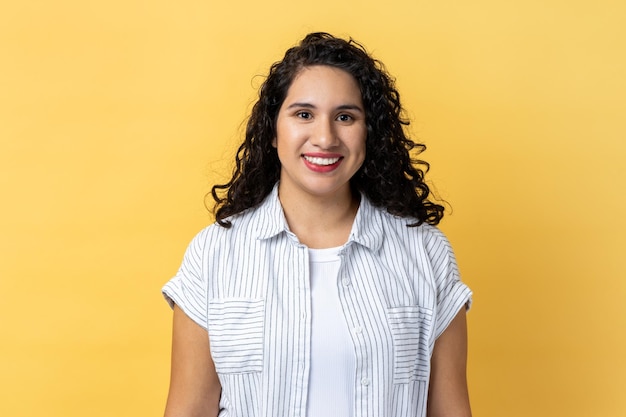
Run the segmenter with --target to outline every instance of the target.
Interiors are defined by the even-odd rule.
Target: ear
[[[274,138],[273,138],[271,143],[272,147],[277,148],[277,140],[275,136]]]

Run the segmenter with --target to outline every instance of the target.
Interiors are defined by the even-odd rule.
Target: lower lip
[[[304,164],[308,167],[307,168],[315,172],[321,173],[325,173],[330,172],[338,168],[341,163],[342,159],[340,158],[336,163],[329,165],[317,165],[310,162],[305,158],[303,157]]]

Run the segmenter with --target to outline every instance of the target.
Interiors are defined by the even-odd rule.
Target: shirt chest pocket
[[[406,306],[388,308],[388,319],[393,341],[394,359],[394,383],[406,383],[417,380],[428,381],[430,373],[430,340],[433,326],[432,321],[433,316],[431,310],[417,306]]]
[[[210,342],[211,353],[217,372],[224,374],[261,372],[263,364],[263,343],[265,303],[263,299],[237,299],[214,299],[209,302],[208,317],[208,330]]]

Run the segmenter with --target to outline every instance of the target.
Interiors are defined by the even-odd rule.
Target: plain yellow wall
[[[432,163],[430,178],[455,211],[441,225],[454,244],[465,279],[475,292],[475,303],[470,315],[470,381],[474,414],[483,417],[519,416],[618,417],[626,415],[626,262],[626,197],[626,122],[626,5],[621,1],[373,1],[351,2],[201,1],[73,0],[45,1],[25,0],[0,4],[0,345],[0,416],[111,417],[161,415],[168,382],[171,313],[160,295],[160,287],[176,271],[188,240],[211,220],[202,203],[211,183],[225,179],[242,124],[267,67],[308,31],[323,30],[358,39],[395,74],[416,136],[430,147],[423,157]]]

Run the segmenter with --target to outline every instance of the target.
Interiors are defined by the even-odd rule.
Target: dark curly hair
[[[359,84],[365,111],[367,132],[365,161],[351,180],[352,189],[363,194],[376,206],[385,208],[390,214],[417,219],[408,226],[417,226],[425,222],[436,226],[443,217],[444,207],[428,200],[430,189],[423,179],[429,167],[428,163],[411,157],[410,152],[418,154],[425,150],[425,145],[416,143],[407,137],[404,129],[410,122],[404,117],[399,94],[395,88],[394,81],[387,73],[383,64],[370,56],[362,45],[352,39],[347,41],[322,32],[309,34],[296,46],[289,49],[282,60],[273,64],[259,91],[259,98],[253,108],[247,123],[244,142],[238,149],[235,160],[236,164],[232,178],[226,183],[213,186],[211,194],[215,201],[214,214],[219,225],[230,228],[228,217],[260,204],[273,188],[280,176],[281,166],[276,149],[271,145],[276,133],[276,123],[279,110],[295,77],[304,67],[323,65],[339,68],[351,74]]]

